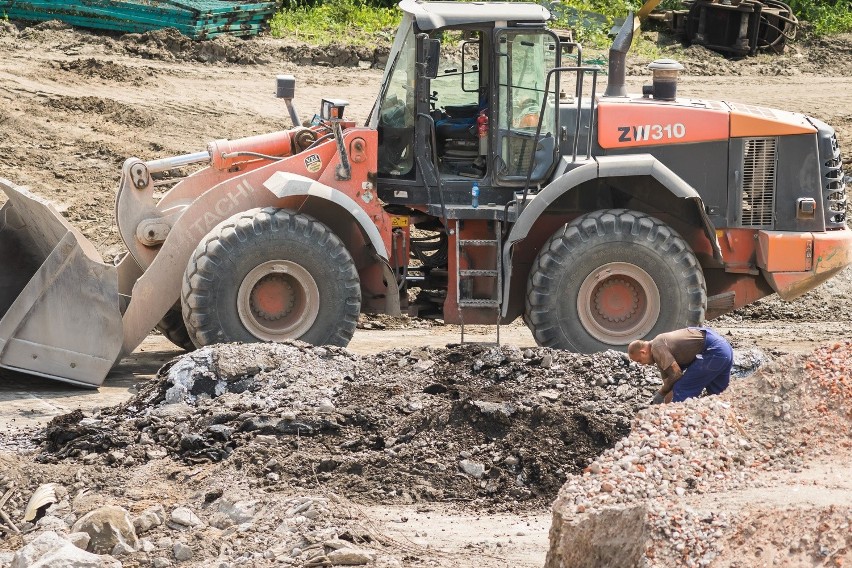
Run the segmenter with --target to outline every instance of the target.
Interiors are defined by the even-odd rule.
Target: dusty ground
[[[65,215],[93,241],[107,260],[120,251],[118,235],[112,221],[113,200],[121,164],[128,155],[149,159],[198,151],[212,139],[244,137],[288,126],[285,106],[274,98],[274,75],[288,72],[297,76],[297,105],[304,118],[317,110],[321,96],[344,96],[352,103],[347,113],[364,120],[377,91],[382,71],[374,67],[382,53],[338,50],[319,58],[348,67],[297,65],[292,61],[317,61],[310,53],[270,40],[190,43],[167,33],[121,37],[87,34],[46,25],[21,30],[0,20],[0,177],[9,178],[56,202]],[[343,500],[328,509],[351,511],[376,534],[411,557],[403,565],[488,566],[542,566],[544,560],[550,516],[544,503],[511,515],[457,503],[431,503],[427,506],[377,501],[367,505]],[[842,148],[852,147],[852,73],[849,37],[790,50],[783,58],[730,62],[693,50],[688,50],[688,74],[679,85],[681,95],[754,103],[813,114],[836,127]],[[771,298],[714,322],[740,349],[756,346],[773,355],[809,352],[815,345],[840,338],[852,339],[852,276],[849,272],[790,305]],[[161,365],[179,353],[160,336],[151,336],[132,358],[120,364],[99,393],[85,393],[48,382],[0,371],[0,426],[28,428],[80,406],[89,412],[135,396]],[[146,487],[146,468],[129,469],[120,487],[106,483],[107,473],[82,473],[98,479],[104,494],[141,496],[133,513],[159,492],[169,504],[176,504],[188,485],[193,495],[185,500],[204,504],[206,482],[194,469],[175,465],[172,476]],[[386,348],[390,342],[404,348],[439,347],[458,340],[458,328],[417,322],[385,322],[385,329],[362,325],[350,347],[355,353],[370,354]],[[522,325],[504,327],[503,342],[532,348],[533,340]],[[15,441],[7,438],[1,471],[32,468],[12,451]],[[39,481],[58,480],[47,464],[27,484],[28,491]],[[28,498],[21,487],[13,498],[17,508]],[[649,79],[634,76],[629,81],[634,91]],[[644,62],[636,61],[632,71],[642,72]]]

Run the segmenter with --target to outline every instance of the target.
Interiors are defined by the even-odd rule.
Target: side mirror
[[[439,64],[440,52],[440,41],[436,39],[430,39],[427,34],[419,34],[417,37],[418,46],[417,53],[418,58],[417,65],[420,72],[420,76],[424,78],[433,79],[437,77]]]

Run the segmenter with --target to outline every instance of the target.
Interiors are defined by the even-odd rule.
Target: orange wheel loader
[[[186,349],[222,342],[299,339],[316,344],[347,345],[361,312],[442,317],[447,323],[501,325],[522,316],[540,345],[584,352],[623,347],[632,340],[704,321],[774,293],[791,300],[832,276],[852,262],[852,234],[846,224],[846,195],[840,155],[833,128],[809,116],[739,103],[684,98],[677,95],[678,62],[654,61],[651,83],[636,95],[625,91],[625,60],[636,24],[631,14],[611,47],[607,89],[598,92],[598,67],[583,65],[582,47],[548,29],[549,11],[536,4],[401,1],[403,16],[374,106],[364,127],[345,118],[346,101],[326,98],[314,119],[302,125],[293,106],[294,78],[278,77],[279,94],[289,105],[293,129],[233,141],[217,140],[200,153],[148,161],[130,157],[124,164],[114,213],[127,252],[115,265],[104,263],[93,246],[45,201],[5,180],[0,185],[8,197],[0,216],[0,366],[93,388],[156,327]],[[174,182],[174,171],[192,171]]]

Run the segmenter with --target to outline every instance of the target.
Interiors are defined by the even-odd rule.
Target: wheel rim
[[[591,272],[582,283],[578,295],[578,312],[580,321],[589,334],[601,342],[612,345],[622,345],[631,340],[643,337],[651,330],[659,318],[660,310],[660,295],[658,287],[651,276],[641,268],[630,263],[617,262],[604,265]]]
[[[305,268],[291,261],[275,260],[260,264],[248,273],[241,284],[238,293],[238,311],[241,322],[251,334],[260,339],[270,341],[278,341],[298,338],[311,328],[319,313],[319,291],[315,280]]]

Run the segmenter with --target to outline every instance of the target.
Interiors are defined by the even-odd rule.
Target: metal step
[[[459,240],[458,242],[459,246],[497,246],[500,241],[494,240],[490,240],[474,239],[472,240],[469,239],[465,240]]]
[[[463,269],[459,271],[460,276],[464,277],[467,276],[480,276],[495,277],[499,274],[497,270],[473,269]]]
[[[491,307],[494,308],[499,307],[500,303],[498,300],[484,299],[458,299],[458,307],[483,308],[487,308]]]

